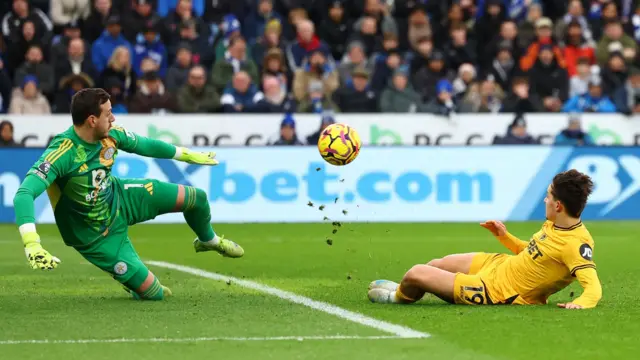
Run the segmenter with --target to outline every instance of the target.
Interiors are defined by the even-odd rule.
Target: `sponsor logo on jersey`
[[[580,256],[586,260],[590,261],[592,260],[593,252],[592,248],[587,244],[582,244],[579,249],[580,255]]]
[[[124,275],[127,271],[128,269],[127,264],[121,261],[121,262],[116,263],[114,267],[114,272],[118,275]]]
[[[111,147],[107,148],[104,154],[104,159],[106,160],[110,160],[112,159],[115,152],[115,148],[114,147]]]

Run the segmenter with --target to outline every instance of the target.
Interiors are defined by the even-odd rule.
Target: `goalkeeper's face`
[[[113,122],[115,121],[115,117],[113,116],[111,103],[108,99],[108,101],[101,105],[101,114],[94,123],[94,134],[96,139],[103,139],[107,138]]]

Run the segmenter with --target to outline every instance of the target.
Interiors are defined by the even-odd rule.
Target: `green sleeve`
[[[110,132],[110,136],[116,140],[117,147],[124,151],[137,154],[142,156],[163,159],[172,159],[176,153],[176,147],[173,145],[159,140],[151,139],[132,133],[121,127],[115,127]]]
[[[35,223],[34,206],[34,200],[39,196],[57,179],[67,174],[70,170],[74,155],[73,142],[69,139],[61,137],[53,140],[40,158],[31,168],[28,172],[26,177],[20,186],[14,198],[14,207],[17,225],[20,226],[26,223]]]
[[[16,224],[19,226],[29,223],[35,223],[35,219],[34,200],[46,190],[47,186],[43,181],[33,174],[29,174],[24,180],[18,190],[14,198],[14,207],[16,219]]]

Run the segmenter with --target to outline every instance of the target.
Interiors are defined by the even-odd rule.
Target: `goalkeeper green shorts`
[[[115,183],[118,188],[116,192],[120,197],[120,208],[117,215],[105,236],[100,240],[86,248],[76,248],[81,255],[92,264],[112,275],[116,280],[130,288],[135,290],[143,283],[148,275],[148,269],[136,252],[128,236],[128,226],[153,219],[157,216],[166,213],[176,211],[176,201],[179,190],[179,185],[146,179],[116,179]]]

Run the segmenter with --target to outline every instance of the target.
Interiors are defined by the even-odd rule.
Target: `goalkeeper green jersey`
[[[110,173],[118,153],[118,149],[156,158],[172,158],[176,152],[175,146],[163,142],[142,137],[127,131],[121,127],[114,126],[109,132],[109,136],[97,143],[88,143],[79,137],[72,126],[67,130],[53,138],[49,146],[38,161],[32,166],[17,195],[30,194],[25,197],[16,197],[15,211],[18,225],[34,222],[33,200],[46,189],[54,212],[55,219],[61,235],[67,245],[81,248],[92,244],[107,234],[119,212],[121,198],[119,180]]]

